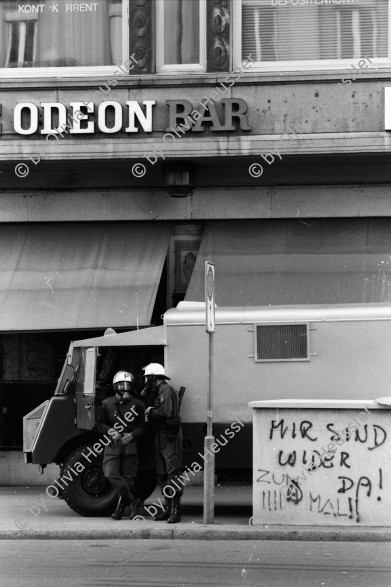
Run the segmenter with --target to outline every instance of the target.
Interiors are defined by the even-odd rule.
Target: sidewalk
[[[126,519],[115,521],[108,517],[94,518],[82,517],[71,510],[63,500],[48,497],[45,492],[46,487],[0,487],[0,539],[146,539],[235,540],[262,540],[391,541],[391,528],[348,527],[270,526],[251,527],[248,522],[252,514],[252,485],[223,485],[215,487],[215,525],[204,525],[202,517],[203,487],[191,486],[186,488],[183,500],[182,523],[170,525],[165,522],[154,522],[144,510],[145,520],[131,521]],[[157,490],[146,503],[147,507],[158,501],[160,494]]]

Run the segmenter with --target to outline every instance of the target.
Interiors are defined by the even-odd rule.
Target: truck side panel
[[[231,423],[237,416],[246,412],[248,401],[274,399],[366,399],[389,395],[389,384],[391,377],[391,320],[326,321],[310,322],[309,339],[311,353],[317,353],[307,361],[254,362],[254,324],[217,324],[214,339],[214,422]],[[167,336],[166,366],[174,384],[178,389],[180,385],[187,387],[182,412],[183,422],[205,422],[208,379],[208,343],[205,325],[168,325]]]

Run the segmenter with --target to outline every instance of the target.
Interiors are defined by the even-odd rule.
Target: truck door
[[[76,428],[81,429],[92,430],[96,424],[98,407],[95,392],[96,374],[97,350],[96,346],[91,348],[82,349],[81,358],[81,362],[76,387],[75,401],[76,405]]]

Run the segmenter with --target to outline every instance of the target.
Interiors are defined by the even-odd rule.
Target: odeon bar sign
[[[93,102],[70,102],[68,108],[61,102],[42,102],[38,105],[28,102],[19,103],[14,110],[14,129],[17,134],[23,135],[46,134],[46,140],[67,133],[76,135],[100,132],[106,134],[121,132],[132,133],[161,131],[170,132],[174,130],[187,131],[194,133],[205,131],[204,125],[206,122],[212,132],[231,132],[240,129],[246,131],[252,130],[247,115],[247,103],[241,98],[221,98],[219,112],[213,100],[206,98],[195,107],[187,100],[165,100],[159,119],[159,128],[156,128],[154,117],[155,108],[157,104],[156,100],[127,101],[123,104],[116,101],[105,101],[96,106]]]

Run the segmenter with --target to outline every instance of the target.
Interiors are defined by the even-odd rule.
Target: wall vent
[[[309,361],[309,336],[308,338],[309,327],[308,323],[283,324],[279,323],[271,324],[255,324],[255,362],[282,361]]]

